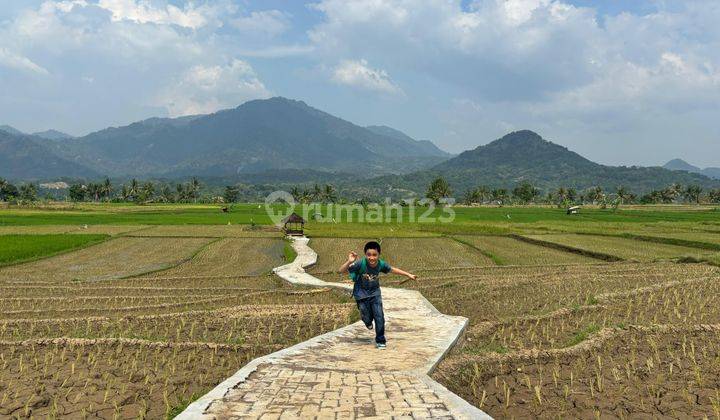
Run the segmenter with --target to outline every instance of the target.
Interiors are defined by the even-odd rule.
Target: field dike
[[[488,415],[451,392],[428,376],[461,335],[469,321],[465,318],[440,314],[419,292],[401,289],[383,288],[383,296],[388,344],[387,350],[377,350],[374,345],[374,331],[368,331],[362,323],[358,322],[279,351],[253,360],[219,385],[187,407],[176,419],[258,417],[264,414],[286,418],[307,418],[338,415],[343,418],[371,416],[410,416],[426,418],[489,419]],[[350,290],[352,286],[325,282],[305,272],[304,268],[314,265],[318,255],[307,245],[308,238],[294,238],[293,243],[297,256],[293,262],[274,269],[274,273],[292,284]]]

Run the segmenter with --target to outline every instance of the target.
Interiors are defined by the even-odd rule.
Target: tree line
[[[492,188],[482,185],[464,192],[459,202],[466,205],[483,204],[554,204],[560,207],[579,204],[595,204],[603,206],[616,206],[628,204],[715,203],[720,203],[720,189],[714,189],[705,191],[698,185],[683,186],[679,184],[672,184],[663,189],[655,190],[641,196],[637,195],[623,185],[612,191],[606,191],[600,186],[589,188],[580,192],[573,188],[561,187],[542,194],[540,190],[528,182],[522,182],[510,190],[503,188]],[[453,192],[448,182],[443,177],[438,177],[428,185],[425,196],[436,203],[452,196]]]

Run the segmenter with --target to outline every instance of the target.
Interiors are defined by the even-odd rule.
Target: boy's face
[[[375,266],[378,262],[379,258],[379,252],[375,249],[368,249],[365,253],[366,258],[368,262],[371,266]]]

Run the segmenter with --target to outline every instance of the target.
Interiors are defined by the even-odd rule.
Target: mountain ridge
[[[713,167],[701,168],[691,164],[679,158],[675,158],[667,162],[663,167],[663,168],[676,171],[684,171],[701,174],[709,177],[715,179],[720,179],[720,167]]]
[[[377,177],[376,182],[394,188],[403,188],[422,192],[433,179],[440,176],[446,179],[457,194],[482,185],[492,188],[508,188],[526,181],[546,192],[560,187],[573,188],[579,190],[599,186],[608,191],[613,191],[622,185],[637,193],[663,188],[672,183],[697,184],[706,188],[719,188],[720,183],[703,175],[672,171],[660,167],[620,166],[607,166],[596,163],[563,146],[550,142],[531,130],[520,130],[508,134],[489,143],[464,152],[431,168],[403,175]]]
[[[277,97],[269,99],[249,101],[237,107],[206,115],[170,119],[154,118],[133,123],[126,126],[108,128],[54,146],[55,152],[64,157],[98,170],[106,170],[109,175],[160,176],[226,176],[236,173],[252,173],[275,169],[312,169],[328,171],[361,172],[367,169],[381,173],[399,173],[433,165],[446,158],[442,151],[428,151],[425,143],[380,135],[308,105],[304,102]]]

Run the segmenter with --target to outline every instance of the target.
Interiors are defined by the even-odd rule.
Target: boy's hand
[[[358,256],[356,252],[352,251],[348,254],[348,262],[352,263],[352,262],[356,261],[356,260]]]
[[[417,276],[413,274],[408,274],[408,276],[407,277],[412,280],[416,280],[417,278]]]

